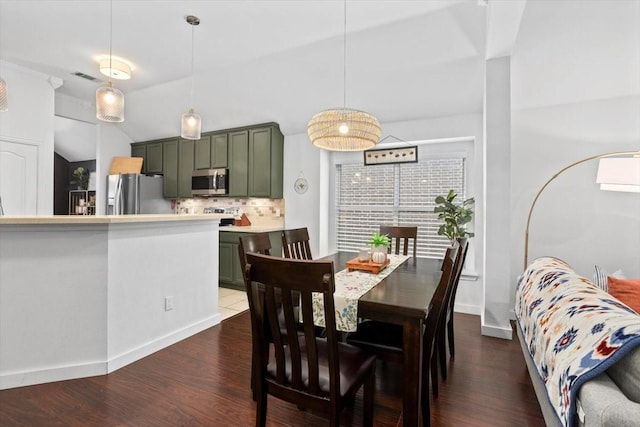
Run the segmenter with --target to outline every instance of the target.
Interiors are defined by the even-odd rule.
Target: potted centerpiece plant
[[[381,235],[377,230],[369,240],[369,244],[371,245],[371,261],[375,263],[381,264],[385,263],[389,246],[390,248],[390,240],[387,234]]]
[[[473,219],[473,212],[474,198],[469,198],[460,202],[455,201],[457,194],[451,189],[446,196],[439,196],[435,198],[436,206],[433,211],[438,214],[438,219],[443,221],[438,230],[438,235],[443,235],[447,237],[453,246],[458,238],[473,237],[474,233],[466,230],[466,226]]]

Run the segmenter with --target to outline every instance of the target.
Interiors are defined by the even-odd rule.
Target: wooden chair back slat
[[[409,251],[409,244],[411,240],[413,243],[412,255],[415,259],[417,252],[417,226],[397,226],[381,225],[379,232],[383,235],[388,235],[391,241],[391,252],[397,255],[400,255],[400,249],[402,246],[402,255],[408,255]]]
[[[309,235],[306,227],[296,229],[284,230],[282,233],[282,242],[284,253],[284,257],[294,259],[309,260],[313,259],[312,256],[309,241]]]

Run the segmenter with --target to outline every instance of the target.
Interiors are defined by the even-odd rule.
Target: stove
[[[227,213],[226,209],[222,208],[210,207],[207,207],[203,208],[203,214],[223,214]],[[235,220],[231,213],[229,218],[221,218],[220,220],[219,227],[227,226],[231,226],[235,224]]]
[[[203,213],[205,214],[209,214],[213,213],[220,214],[226,213],[226,210],[223,208],[207,207],[203,209]]]

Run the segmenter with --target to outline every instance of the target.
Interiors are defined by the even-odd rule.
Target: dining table
[[[400,263],[396,262],[391,272],[382,270],[379,274],[386,275],[378,283],[357,299],[357,318],[376,320],[401,325],[403,330],[402,395],[402,410],[403,426],[417,426],[420,420],[421,387],[428,387],[428,384],[421,385],[422,369],[429,369],[429,365],[422,367],[423,325],[432,304],[432,298],[442,274],[441,270],[442,260],[438,259],[405,257]],[[321,259],[333,261],[335,274],[344,270],[347,262],[357,257],[357,253],[341,251]],[[333,300],[340,298],[338,286]],[[347,275],[340,280],[349,280]],[[422,416],[429,417],[430,413]]]

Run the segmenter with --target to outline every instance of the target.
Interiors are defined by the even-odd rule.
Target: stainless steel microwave
[[[220,169],[194,170],[192,176],[192,196],[203,196],[226,195],[228,194],[228,170],[221,167]]]

